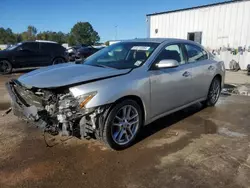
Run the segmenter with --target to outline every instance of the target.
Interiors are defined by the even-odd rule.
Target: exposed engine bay
[[[50,89],[28,88],[24,86],[17,80],[13,80],[5,84],[8,90],[12,99],[12,105],[13,111],[15,115],[24,119],[35,123],[35,125],[41,128],[45,131],[53,135],[59,135],[67,136],[72,135],[81,138],[86,138],[97,137],[100,132],[101,127],[99,126],[101,123],[103,114],[108,108],[109,105],[93,108],[85,108],[83,104],[87,98],[83,99],[79,98],[75,98],[71,93],[67,87]]]

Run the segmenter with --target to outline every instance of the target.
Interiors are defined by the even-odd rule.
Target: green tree
[[[56,32],[48,31],[44,31],[46,32],[41,32],[37,34],[36,38],[39,40],[47,40],[57,42],[60,44],[68,42],[67,41],[67,35],[62,32]]]
[[[49,36],[48,32],[41,32],[37,34],[36,38],[39,40],[48,40],[49,37],[48,34]]]
[[[32,27],[31,25],[27,27],[27,33],[29,40],[35,40],[36,34],[37,34],[37,30],[33,25]]]
[[[5,28],[0,28],[0,44],[12,44],[16,42],[16,38],[15,35],[10,28],[4,29]]]
[[[107,46],[111,45],[110,44],[109,40],[108,42],[107,40],[104,44]]]
[[[21,35],[22,41],[28,41],[29,39],[27,32],[22,32]]]
[[[32,41],[36,39],[37,29],[33,26],[28,26],[27,29],[27,31],[21,33],[21,37],[23,41]]]
[[[70,34],[69,35],[68,42],[70,45],[81,44],[92,45],[100,40],[99,34],[93,29],[92,25],[88,22],[79,22],[75,24],[71,30]]]
[[[18,43],[22,41],[23,39],[22,40],[22,35],[18,33],[15,34],[16,42],[17,43]]]
[[[67,40],[69,45],[72,46],[77,44],[77,43],[73,35],[69,34],[68,39],[69,40]]]
[[[12,44],[24,41],[32,41],[37,39],[42,40],[48,40],[57,42],[61,44],[63,43],[67,43],[67,42],[71,45],[81,44],[92,45],[99,41],[101,39],[100,38],[97,32],[93,29],[92,25],[88,22],[79,22],[75,24],[71,30],[71,32],[66,34],[62,32],[45,31],[37,33],[37,29],[33,26],[29,25],[27,28],[27,30],[21,33],[13,33],[11,29],[9,28],[5,29],[0,27],[0,44]]]

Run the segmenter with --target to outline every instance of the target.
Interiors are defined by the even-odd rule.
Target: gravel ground
[[[71,187],[138,188],[184,187],[188,188],[201,187],[250,187],[250,129],[249,125],[250,115],[250,98],[242,96],[225,96],[220,98],[219,102],[216,107],[204,109],[198,104],[163,118],[143,128],[137,143],[129,149],[118,152],[109,150],[101,143],[92,140],[88,141],[69,137],[53,137],[45,135],[46,140],[54,147],[46,147],[42,132],[28,124],[14,117],[11,113],[4,117],[0,117],[0,187]],[[4,87],[4,82],[19,75],[0,76],[0,114],[9,107],[9,100]]]

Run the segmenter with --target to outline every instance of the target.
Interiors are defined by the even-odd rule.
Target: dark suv
[[[76,54],[75,58],[76,56],[76,59],[79,59],[86,58],[100,50],[101,49],[99,49],[92,47],[88,46],[90,47],[82,47],[77,50]]]
[[[11,73],[12,69],[15,68],[38,67],[61,63],[68,61],[68,55],[65,48],[59,44],[54,42],[37,41],[34,41],[30,42],[22,42],[7,48],[7,49],[0,51],[0,73]]]

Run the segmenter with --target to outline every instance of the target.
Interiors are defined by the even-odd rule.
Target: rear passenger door
[[[40,66],[47,66],[52,64],[53,58],[53,53],[51,53],[57,49],[53,48],[53,45],[48,43],[40,43],[40,56],[41,54],[40,64],[39,62]]]
[[[184,46],[185,48],[187,59],[188,64],[192,65],[193,81],[194,88],[193,92],[192,92],[196,100],[207,97],[209,87],[215,73],[215,61],[211,60],[208,59],[208,54],[204,49],[197,45],[193,44],[185,44]]]

